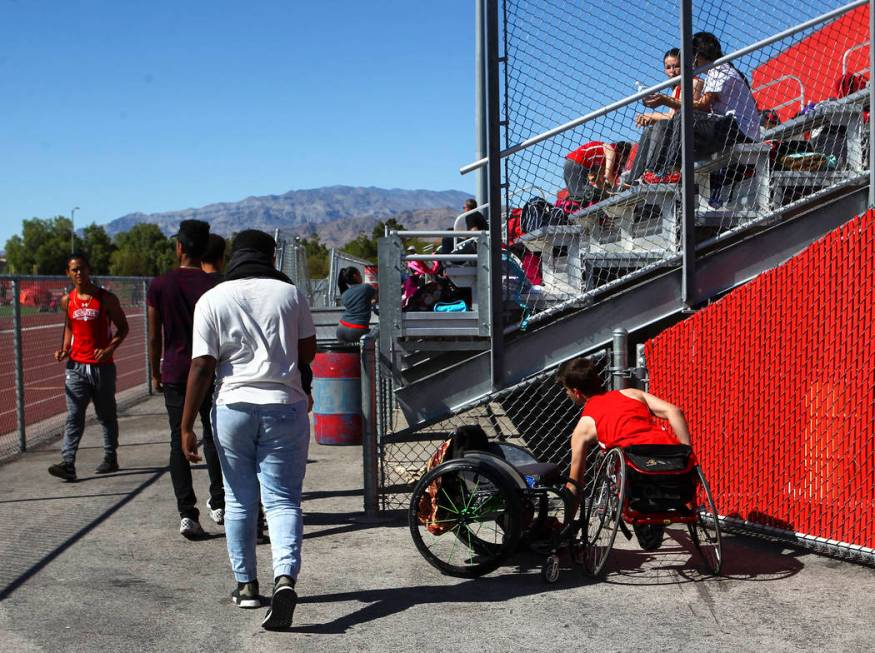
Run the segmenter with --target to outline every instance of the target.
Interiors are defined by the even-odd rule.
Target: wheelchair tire
[[[493,571],[517,548],[521,534],[521,500],[519,487],[503,470],[480,461],[459,459],[443,463],[426,474],[416,485],[411,496],[409,512],[409,526],[414,543],[422,556],[433,566],[444,574],[459,577],[476,577]]]
[[[697,492],[697,499],[695,509],[697,519],[696,523],[688,524],[688,528],[692,542],[705,563],[707,569],[711,574],[716,575],[720,573],[723,561],[722,552],[722,541],[717,510],[710,490],[701,468],[697,466],[696,469],[698,474],[700,486]],[[701,502],[698,497],[704,498]]]
[[[599,576],[603,571],[608,560],[621,522],[626,492],[626,465],[621,449],[615,448],[605,453],[600,462],[594,477],[592,489],[585,505],[584,531],[580,534],[584,541],[584,565],[590,575]]]
[[[640,546],[644,551],[655,551],[659,549],[663,541],[665,527],[661,524],[643,524],[639,525],[633,525],[633,529]]]

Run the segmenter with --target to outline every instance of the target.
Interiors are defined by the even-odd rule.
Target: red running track
[[[54,360],[53,353],[61,347],[63,331],[63,312],[49,312],[22,315],[22,367],[24,372],[25,422],[29,425],[66,412],[64,392],[64,364]],[[115,353],[114,358],[117,368],[117,392],[145,384],[146,376],[144,306],[124,306],[130,328],[129,335]],[[0,435],[17,431],[15,389],[15,365],[12,321],[9,317],[0,319],[0,418]]]

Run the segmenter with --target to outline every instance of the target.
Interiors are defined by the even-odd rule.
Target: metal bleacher
[[[478,254],[464,266],[445,260],[449,275],[458,285],[472,289],[472,310],[455,314],[386,312],[386,303],[401,302],[395,279],[405,271],[404,233],[391,234],[381,245],[380,273],[381,295],[380,346],[384,363],[395,381],[394,400],[410,428],[439,421],[489,396],[496,388],[514,386],[573,356],[596,352],[610,343],[613,329],[620,324],[639,341],[782,262],[865,209],[869,202],[869,126],[866,119],[871,89],[864,88],[839,99],[820,101],[804,112],[762,132],[760,142],[731,145],[722,152],[695,163],[693,171],[695,195],[692,234],[695,260],[692,302],[684,260],[683,189],[681,184],[632,185],[569,214],[565,223],[537,228],[519,238],[526,250],[540,256],[543,284],[522,293],[523,317],[510,312],[505,318],[501,378],[495,379],[489,322],[488,239],[481,233]],[[564,154],[578,143],[596,139],[584,129],[605,129],[606,112],[593,111],[564,131],[508,149],[503,177],[505,201],[523,186],[557,187]],[[771,57],[864,6],[860,1],[839,9],[809,1],[811,25],[784,38],[770,41],[760,49]],[[827,151],[814,151],[799,159],[775,157],[778,142],[828,143]],[[806,107],[805,86],[800,79],[796,97],[776,100],[774,107]],[[848,51],[866,44],[854,44],[840,55],[842,73],[848,70]],[[615,103],[621,110],[644,96],[644,90],[625,104]],[[513,88],[513,60],[507,82]]]

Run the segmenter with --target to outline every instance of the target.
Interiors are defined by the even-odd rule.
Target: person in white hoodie
[[[231,598],[239,607],[254,608],[261,605],[256,568],[256,528],[260,498],[263,504],[271,537],[274,585],[270,608],[261,624],[266,629],[289,628],[297,601],[295,585],[301,565],[302,518],[301,495],[309,442],[308,398],[301,381],[301,367],[312,362],[316,351],[315,329],[306,299],[284,274],[274,268],[275,241],[267,233],[247,229],[236,235],[224,281],[204,294],[195,306],[192,357],[182,422],[182,447],[191,462],[199,460],[193,426],[197,409],[215,377],[215,397],[212,417],[214,436],[222,468],[226,495],[225,527],[230,561],[237,584]]]

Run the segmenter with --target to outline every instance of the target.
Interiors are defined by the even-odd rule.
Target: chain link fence
[[[623,3],[571,3],[558,0],[505,0],[501,1],[503,134],[506,149],[593,112],[601,115],[506,157],[503,170],[506,234],[535,288],[522,298],[534,314],[571,303],[580,304],[648,272],[679,260],[681,215],[679,89],[667,80],[679,74],[679,3],[634,1]],[[692,31],[713,33],[717,43],[697,41],[700,66],[753,45],[756,49],[699,74],[694,84],[694,103],[715,115],[696,112],[694,121],[695,187],[695,239],[700,246],[784,216],[843,187],[866,184],[868,167],[869,21],[867,4],[820,0],[743,2],[735,0],[693,2]],[[845,6],[849,10],[767,44],[757,44]],[[657,102],[652,100],[623,102],[662,83]]]
[[[465,425],[480,425],[491,439],[501,438],[529,449],[539,461],[558,463],[566,474],[570,463],[570,436],[582,410],[568,399],[563,388],[556,383],[556,367],[461,410],[439,422],[419,428],[408,428],[403,416],[393,401],[391,374],[382,367],[377,380],[377,415],[380,503],[382,510],[406,509],[413,487],[425,470],[425,465],[441,442],[445,441],[457,427]],[[609,349],[592,356],[599,363],[606,386],[610,388],[611,376]]]
[[[66,414],[64,387],[64,364],[55,361],[53,354],[63,346],[64,314],[60,307],[60,298],[72,288],[67,277],[35,276],[1,276],[0,281],[0,373],[0,395],[7,398],[0,408],[0,461],[61,435]],[[146,312],[145,299],[149,278],[103,277],[93,281],[117,295],[128,320],[131,332],[113,356],[117,369],[117,400],[122,404],[138,401],[149,393]],[[93,408],[89,408],[89,416],[93,417]],[[20,317],[16,325],[16,311]]]

